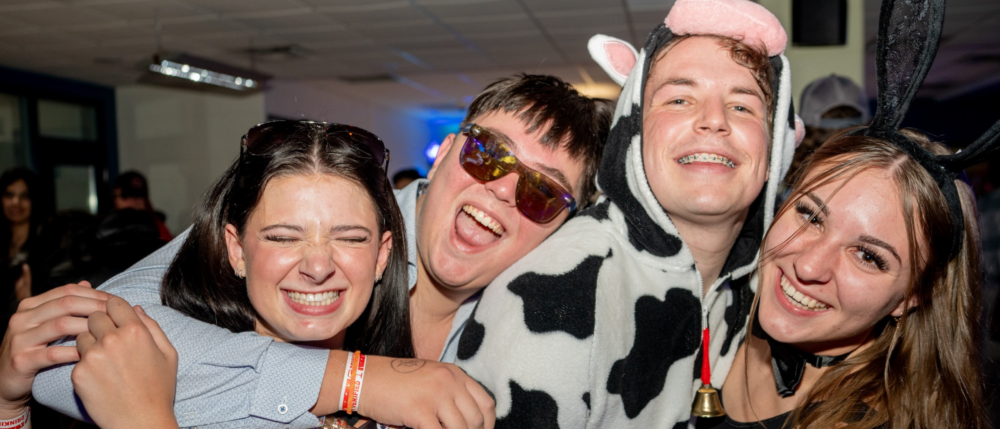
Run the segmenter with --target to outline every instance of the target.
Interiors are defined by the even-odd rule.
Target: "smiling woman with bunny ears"
[[[934,58],[943,20],[944,0],[904,1],[885,0],[882,5],[877,56],[879,95],[877,113],[870,126],[850,129],[832,138],[812,155],[762,245],[758,292],[754,303],[752,332],[740,348],[721,395],[729,417],[711,427],[820,428],[985,428],[979,357],[980,261],[976,210],[971,190],[959,176],[964,168],[986,160],[997,149],[1000,121],[985,135],[956,154],[916,132],[897,128]]]

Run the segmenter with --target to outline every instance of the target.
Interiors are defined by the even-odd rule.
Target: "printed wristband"
[[[347,409],[348,392],[352,391],[354,389],[348,390],[351,386],[352,372],[352,365],[354,358],[354,354],[349,354],[345,365],[345,369],[339,404],[340,404],[340,411],[346,411]]]
[[[26,427],[30,421],[30,407],[26,407],[24,412],[18,417],[14,419],[8,420],[0,420],[0,429],[22,429]]]
[[[355,412],[357,411],[365,371],[366,355],[358,353],[357,368],[355,376],[354,386],[352,394],[353,394],[353,401],[352,411]]]
[[[360,351],[355,351],[352,366],[351,380],[348,386],[348,398],[345,410],[348,414],[352,414],[356,409],[356,401],[355,391],[357,383],[356,380],[358,369],[362,356]]]

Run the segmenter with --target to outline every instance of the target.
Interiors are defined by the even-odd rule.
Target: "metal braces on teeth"
[[[703,162],[717,162],[727,166],[731,168],[735,168],[735,164],[730,160],[724,157],[716,155],[709,155],[700,154],[696,155],[691,155],[680,158],[678,162],[682,164],[688,164],[692,162],[698,161]]]

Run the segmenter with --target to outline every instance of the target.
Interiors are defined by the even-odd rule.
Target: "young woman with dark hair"
[[[382,165],[387,155],[379,138],[364,130],[347,126],[284,121],[261,124],[248,132],[241,157],[208,192],[204,202],[199,206],[192,230],[165,277],[161,294],[164,304],[200,320],[222,326],[234,332],[255,331],[290,341],[330,340],[339,330],[299,336],[291,328],[283,329],[275,318],[291,315],[296,323],[313,324],[312,319],[345,313],[339,306],[353,303],[355,313],[343,326],[347,337],[339,342],[347,349],[394,357],[413,357],[409,325],[406,248],[403,220]],[[288,278],[273,280],[268,293],[258,292],[259,270],[272,270],[279,261],[288,271]],[[361,278],[339,278],[360,264],[376,264]],[[296,276],[318,285],[311,289],[284,283],[297,281]],[[317,306],[313,302],[326,302],[317,292],[335,296],[330,303]],[[330,272],[313,272],[322,261]],[[271,304],[282,308],[275,314],[269,314]],[[351,280],[352,288],[342,281]]]
[[[409,324],[405,236],[402,218],[383,168],[388,156],[379,138],[362,129],[342,125],[285,121],[262,124],[250,130],[243,140],[240,158],[207,193],[197,212],[195,222],[165,278],[161,295],[164,304],[195,318],[237,332],[254,332],[283,341],[357,352],[348,367],[353,389],[348,384],[346,396],[358,395],[363,377],[363,354],[408,358],[414,355]],[[108,332],[141,320],[116,298],[108,303],[108,312],[90,317],[90,333],[79,336],[78,344],[83,358],[73,372],[73,381],[92,418],[101,426],[116,427],[128,417],[121,409],[144,403],[145,397],[114,400],[105,388],[111,383],[107,361],[88,352],[104,347],[96,340]],[[151,334],[136,348],[150,352],[138,355],[152,367],[176,373],[176,356],[160,330],[145,320]],[[168,426],[173,424],[172,380],[152,373],[145,378],[152,386],[170,385],[148,415]],[[340,415],[327,419],[327,425],[358,424],[358,419]],[[356,406],[346,401],[345,411],[356,411]]]
[[[13,168],[0,175],[0,186],[3,214],[0,218],[0,244],[4,250],[0,257],[0,267],[4,268],[0,281],[0,289],[6,298],[5,303],[0,311],[0,332],[5,332],[8,320],[15,311],[20,301],[32,296],[32,278],[29,258],[41,224],[45,216],[45,211],[42,207],[46,201],[34,201],[33,195],[39,192],[38,180],[34,173],[24,168]]]

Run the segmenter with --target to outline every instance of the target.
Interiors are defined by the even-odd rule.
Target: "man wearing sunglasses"
[[[455,366],[437,363],[454,361],[459,337],[478,299],[477,293],[505,269],[540,244],[595,193],[594,176],[611,121],[611,102],[584,97],[560,79],[549,76],[524,75],[494,82],[474,99],[460,133],[446,137],[427,181],[421,179],[396,193],[408,234],[411,321],[417,357],[428,360],[406,360],[368,356],[364,393],[359,400],[359,412],[380,422],[415,427],[434,427],[440,422],[464,421],[468,427],[492,427],[493,409],[482,409],[466,392],[482,388]],[[245,427],[302,427],[338,410],[347,351],[314,352],[274,342],[264,350],[246,350],[246,338],[184,316],[158,321],[181,355],[195,349],[204,356],[188,366],[212,366],[211,378],[193,379],[180,367],[175,409],[200,409],[198,413],[177,416],[180,425],[241,425]],[[101,287],[114,294],[125,290],[132,305],[159,305],[159,283],[187,233],[183,233],[169,245]],[[72,394],[68,371],[40,372],[32,388],[38,401],[78,418],[83,413]],[[206,349],[198,333],[212,330],[212,338],[227,338]],[[247,362],[281,362],[277,365],[260,365],[247,370]],[[205,404],[230,404],[226,408]]]
[[[653,30],[640,54],[624,41],[596,35],[589,45],[592,55],[623,88],[597,179],[604,196],[501,275],[484,292],[472,319],[468,321],[458,348],[458,364],[495,396],[498,428],[638,428],[689,427],[695,394],[703,384],[721,385],[744,336],[752,295],[750,273],[754,270],[761,241],[773,215],[778,183],[790,164],[795,138],[787,61],[782,55],[786,36],[777,19],[760,5],[746,0],[677,0],[665,22]]]

